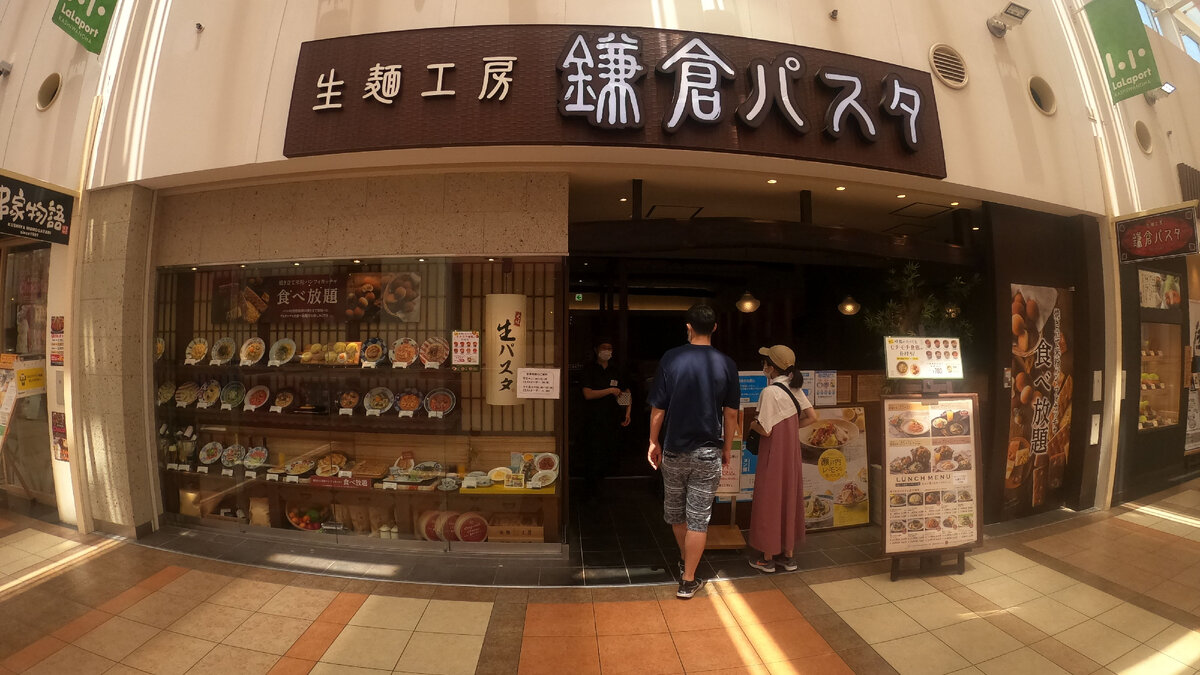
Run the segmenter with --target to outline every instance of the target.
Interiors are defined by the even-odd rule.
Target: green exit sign
[[[575,301],[579,302],[583,300],[583,295],[582,293],[578,293],[576,294],[575,295]]]

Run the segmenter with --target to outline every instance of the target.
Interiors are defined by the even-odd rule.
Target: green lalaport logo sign
[[[1161,82],[1147,33],[1133,0],[1094,0],[1085,7],[1097,46],[1102,67],[1109,84],[1111,98],[1114,104],[1126,99],[1160,87]]]
[[[100,53],[107,33],[117,0],[59,0],[53,14],[53,23],[61,28],[92,53]]]

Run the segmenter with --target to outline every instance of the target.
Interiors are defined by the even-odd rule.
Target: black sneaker
[[[794,558],[785,557],[781,556],[777,556],[773,561],[784,570],[790,572],[798,570],[798,564]]]
[[[678,568],[680,575],[681,580],[682,576],[685,572],[685,562],[682,560],[678,560]]]
[[[771,560],[754,559],[749,561],[750,566],[764,573],[774,573],[776,569],[775,562]]]
[[[676,597],[680,599],[690,599],[705,585],[706,580],[702,578],[696,578],[691,581],[681,581],[677,590]]]

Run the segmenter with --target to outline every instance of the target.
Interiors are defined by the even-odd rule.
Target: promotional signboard
[[[981,543],[980,507],[978,403],[976,395],[952,394],[934,398],[885,396],[883,402],[885,433],[885,464],[884,553],[888,555],[931,552],[971,547]]]
[[[932,337],[888,336],[885,340],[885,348],[887,376],[894,379],[962,379],[963,371],[959,339],[954,337]]]
[[[15,174],[0,171],[0,233],[59,244],[68,244],[73,205],[75,200],[74,194],[63,191]]]
[[[490,405],[519,405],[517,386],[517,373],[526,364],[526,352],[527,296],[520,294],[490,294],[485,297],[484,361],[483,370],[486,403]]]
[[[803,464],[806,529],[812,531],[868,524],[870,517],[869,509],[868,470],[865,411],[862,407],[826,408],[816,410],[819,421],[799,431]]]
[[[1084,7],[1094,36],[1102,69],[1108,81],[1111,98],[1114,104],[1162,85],[1147,32],[1133,0],[1093,0]]]
[[[118,0],[59,0],[54,9],[52,22],[61,28],[90,52],[100,54]]]
[[[1141,212],[1128,218],[1117,220],[1116,225],[1119,258],[1121,263],[1129,263],[1182,256],[1197,253],[1198,247],[1196,220],[1198,201],[1194,200],[1177,206]]]

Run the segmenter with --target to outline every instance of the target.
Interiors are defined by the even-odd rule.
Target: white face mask
[[[610,361],[614,352],[606,350],[607,351],[602,351],[598,352],[598,356],[600,360],[605,361]]]

